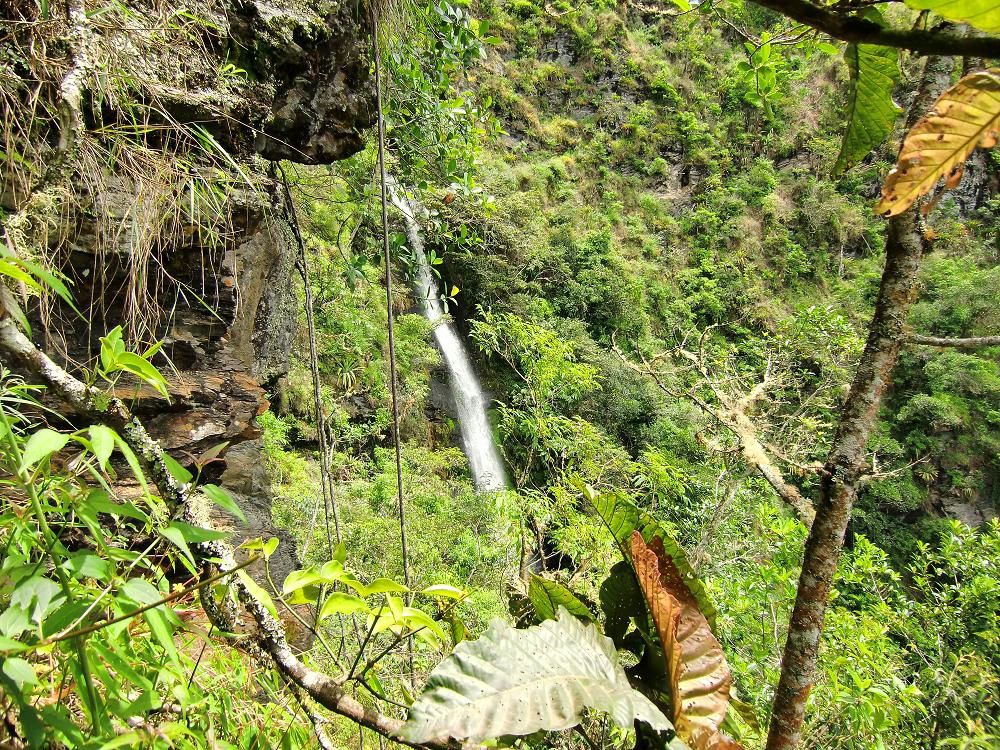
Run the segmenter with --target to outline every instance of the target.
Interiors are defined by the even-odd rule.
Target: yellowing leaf
[[[673,720],[678,737],[694,750],[736,750],[741,746],[718,731],[728,711],[731,677],[723,651],[673,560],[666,554],[660,537],[654,537],[648,545],[636,530],[631,537],[631,552],[634,569],[656,627],[664,653],[670,683]]]
[[[920,197],[932,189],[939,179],[961,167],[975,147],[991,148],[996,145],[1000,128],[1000,67],[985,72],[978,72],[965,77],[941,95],[930,113],[919,120],[906,135],[896,165],[886,178],[876,212],[893,217],[906,210]]]
[[[919,10],[930,10],[948,20],[966,22],[979,29],[989,32],[1000,32],[1000,1],[996,0],[904,0],[905,4],[912,8]]]

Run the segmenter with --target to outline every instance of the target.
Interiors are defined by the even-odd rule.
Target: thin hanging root
[[[378,125],[378,162],[380,177],[382,240],[385,272],[388,340],[393,427],[398,507],[401,542],[401,550],[404,579],[407,588],[411,588],[411,580],[408,553],[402,473],[402,463],[399,427],[398,386],[395,350],[391,258],[388,236],[388,202],[385,160],[385,124],[383,112],[380,51],[378,45],[379,28],[377,15],[372,13],[373,30],[372,47],[374,60]],[[413,652],[412,639],[408,639],[409,676],[412,685],[414,677]],[[407,593],[406,597],[409,604],[411,594]]]
[[[303,280],[310,355],[310,360],[316,418],[321,461],[320,472],[329,558],[333,559],[334,551],[333,537],[335,533],[337,544],[343,541],[338,507],[335,498],[333,480],[330,474],[331,456],[326,437],[325,420],[323,413],[312,294],[308,269],[305,244],[300,229],[286,174],[282,166],[278,163],[277,168],[283,186],[285,210],[297,244],[298,253],[296,264]],[[331,533],[331,515],[334,525]]]

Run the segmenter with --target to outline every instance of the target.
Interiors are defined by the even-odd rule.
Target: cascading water
[[[425,254],[421,230],[417,217],[423,209],[403,193],[398,184],[391,177],[386,180],[391,201],[403,214],[404,226],[410,248],[416,261],[416,274],[414,282],[425,316],[434,326],[434,335],[449,373],[449,381],[455,405],[463,449],[469,461],[473,483],[478,491],[496,491],[507,487],[506,471],[493,437],[487,414],[488,401],[482,389],[463,341],[452,321],[444,318],[446,312],[442,299],[442,292],[439,280],[434,274]]]

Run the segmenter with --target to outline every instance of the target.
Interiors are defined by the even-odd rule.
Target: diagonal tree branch
[[[719,401],[720,407],[716,407],[692,391],[678,393],[667,385],[659,373],[643,358],[641,366],[627,358],[614,343],[613,349],[626,366],[651,378],[661,390],[670,395],[691,400],[707,415],[723,426],[737,438],[740,456],[760,474],[806,526],[811,526],[815,513],[813,507],[797,488],[786,480],[781,470],[771,458],[768,451],[757,435],[757,429],[746,413],[746,409],[761,398],[771,384],[771,368],[769,364],[763,380],[742,399],[735,400],[715,382],[708,372],[701,357],[682,348],[677,350],[678,355],[691,363]]]
[[[163,450],[121,400],[89,387],[54,362],[22,333],[6,310],[0,307],[0,356],[6,363],[41,381],[78,414],[92,421],[104,423],[116,430],[139,458],[168,506],[181,513],[187,522],[206,528],[211,528],[208,506],[203,495],[191,493],[191,485],[178,483],[166,466]],[[318,704],[393,741],[413,747],[440,750],[473,749],[460,743],[445,740],[417,744],[404,741],[398,734],[403,721],[386,716],[363,705],[344,690],[343,680],[313,670],[296,657],[287,642],[283,624],[273,616],[239,577],[233,577],[230,585],[257,627],[252,649],[272,664],[279,672],[301,688]],[[201,566],[205,578],[234,572],[239,566],[229,545],[218,540],[193,545],[192,550]],[[207,595],[202,597],[206,612],[222,630],[232,630],[232,625]]]
[[[816,29],[834,38],[848,42],[873,44],[909,50],[922,55],[966,56],[994,58],[1000,53],[1000,37],[980,35],[964,35],[960,33],[915,29],[909,30],[886,28],[856,15],[845,15],[805,0],[752,0],[757,4],[777,12],[793,20]]]

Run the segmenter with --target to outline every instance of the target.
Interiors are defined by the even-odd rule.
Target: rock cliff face
[[[373,122],[373,87],[368,73],[370,32],[363,6],[353,0],[200,0],[170,8],[151,0],[129,0],[122,4],[87,3],[86,39],[74,43],[66,19],[41,19],[35,2],[16,2],[1,14],[17,22],[0,29],[0,99],[10,115],[23,121],[7,134],[6,151],[12,141],[44,144],[24,158],[44,166],[61,136],[58,117],[23,118],[39,102],[53,114],[61,81],[86,54],[83,128],[67,196],[59,207],[69,231],[46,231],[47,260],[68,275],[81,316],[51,303],[36,311],[35,339],[55,357],[71,366],[91,363],[99,350],[99,337],[118,324],[136,347],[161,339],[166,343],[155,361],[170,381],[170,403],[150,389],[123,381],[118,386],[166,449],[184,465],[218,442],[230,443],[222,461],[207,465],[207,478],[227,484],[247,511],[250,535],[270,534],[270,485],[262,470],[254,418],[268,408],[267,389],[283,373],[298,316],[293,272],[296,250],[280,188],[268,160],[281,159],[314,164],[345,158],[362,147],[359,133]],[[2,208],[17,211],[40,170],[0,166]],[[48,57],[36,53],[40,40],[51,48]]]

